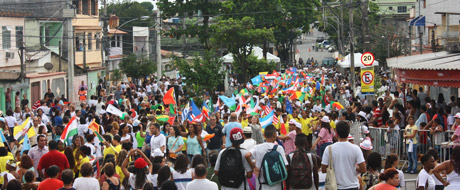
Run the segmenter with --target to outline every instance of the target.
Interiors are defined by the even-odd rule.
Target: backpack
[[[218,177],[219,182],[222,186],[234,188],[238,188],[243,182],[246,184],[245,170],[243,166],[242,155],[240,150],[232,147],[233,148],[227,148],[222,154],[220,160],[220,165],[218,173]],[[246,190],[246,185],[244,185],[244,186]]]
[[[289,180],[291,188],[300,189],[307,189],[311,187],[312,187],[313,182],[312,177],[313,164],[311,154],[306,152],[302,150],[297,150],[293,152],[293,154],[292,158],[287,160],[291,163],[290,164]]]
[[[262,161],[261,170],[265,179],[265,184],[272,185],[274,185],[282,182],[287,179],[287,173],[284,161],[281,154],[277,151],[277,149],[278,145],[274,145],[273,149],[265,154]],[[260,184],[260,190],[262,187],[261,182]],[[262,175],[259,175],[259,179],[260,177]],[[260,183],[260,178],[259,181]]]

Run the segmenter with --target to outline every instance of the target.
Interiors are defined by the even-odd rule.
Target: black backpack
[[[232,148],[227,148],[222,154],[220,160],[220,164],[218,174],[219,183],[223,186],[227,187],[236,188],[240,187],[241,183],[245,182],[244,186],[246,190],[246,183],[245,170],[243,166],[242,155],[240,150],[236,148],[230,147]]]
[[[293,152],[292,158],[287,160],[290,162],[289,179],[290,185],[292,188],[299,189],[307,189],[311,187],[312,187],[313,182],[312,177],[312,172],[314,164],[312,161],[312,159],[311,155],[307,153],[303,150],[297,150]]]

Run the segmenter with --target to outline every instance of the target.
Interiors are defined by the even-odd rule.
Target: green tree
[[[183,81],[186,83],[187,88],[192,89],[195,94],[189,94],[193,96],[202,95],[204,91],[214,92],[217,86],[223,84],[224,71],[223,70],[223,62],[214,52],[210,51],[205,51],[203,57],[195,56],[190,62],[185,59],[176,57],[174,59],[174,64],[178,69],[181,76],[185,78]]]
[[[262,29],[255,28],[254,19],[250,17],[244,17],[242,20],[229,18],[228,20],[221,20],[217,23],[211,27],[213,32],[211,38],[211,43],[219,47],[223,47],[227,48],[229,52],[233,54],[234,58],[234,65],[237,64],[241,69],[241,73],[244,77],[244,84],[248,79],[249,66],[248,63],[248,57],[251,55],[254,44],[260,44],[266,41],[273,42],[274,40],[273,30],[264,28]]]
[[[184,36],[193,37],[197,37],[201,40],[199,41],[204,44],[205,49],[210,49],[209,40],[210,36],[209,27],[209,22],[212,15],[216,15],[220,13],[222,6],[222,2],[219,0],[196,0],[176,1],[172,2],[169,0],[159,0],[158,6],[162,12],[162,17],[166,19],[167,18],[177,17],[181,18],[188,17],[201,16],[202,20],[189,23],[188,21],[185,29],[180,25],[176,27],[171,27],[166,33],[167,35],[171,35],[179,39],[179,38]]]
[[[255,76],[259,75],[259,72],[266,72],[264,71],[270,72],[276,69],[277,64],[273,62],[269,62],[265,59],[258,59],[258,57],[251,54],[247,59],[247,66],[248,64],[247,72],[248,76],[252,77]],[[234,64],[234,71],[237,73],[243,73],[244,71],[240,64]]]
[[[122,59],[119,65],[120,68],[123,72],[125,74],[129,77],[131,77],[135,79],[138,79],[146,76],[156,72],[156,64],[150,60],[146,58],[142,57],[138,57],[134,54],[130,54],[129,56]]]
[[[130,20],[144,16],[150,16],[150,18],[146,20],[135,20],[123,25],[123,28],[130,28],[133,26],[138,26],[149,27],[154,26],[155,22],[153,18],[153,10],[152,12],[153,5],[149,2],[144,2],[140,3],[135,1],[129,0],[125,0],[121,1],[115,1],[107,4],[107,13],[115,13],[119,18],[119,23],[120,25]],[[102,8],[99,14],[103,14]]]

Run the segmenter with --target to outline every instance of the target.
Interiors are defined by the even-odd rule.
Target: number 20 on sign
[[[374,61],[374,56],[373,54],[369,52],[364,52],[366,53],[363,53],[361,57],[361,61],[364,66],[372,66],[372,65]]]

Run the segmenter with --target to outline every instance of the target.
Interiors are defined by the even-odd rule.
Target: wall
[[[81,86],[81,81],[84,81],[84,84],[88,84],[87,81],[87,76],[85,73],[84,75],[76,76],[74,76],[74,80],[73,85],[75,95],[74,96],[75,99],[70,102],[77,102],[79,99],[78,93],[80,89],[79,88],[80,84]]]
[[[30,78],[29,87],[28,85],[29,90],[29,92],[32,87],[31,84],[35,82],[40,82],[40,88],[41,94],[40,98],[42,99],[44,98],[44,94],[47,92],[48,88],[51,88],[51,91],[54,93],[55,97],[63,95],[66,95],[66,74],[57,74],[59,75],[45,76],[32,77]],[[48,79],[49,81],[49,87],[48,84]]]
[[[416,6],[415,5],[416,0],[377,0],[371,1],[379,6],[379,13],[377,14],[384,15],[401,15],[406,14],[408,15],[412,6]],[[398,6],[405,6],[407,7],[406,12],[402,13],[398,13]],[[392,7],[392,10],[389,10],[389,7]]]
[[[97,67],[101,66],[102,59],[101,48],[96,49],[96,40],[94,36],[98,33],[102,34],[102,29],[99,25],[99,16],[77,15],[77,19],[73,19],[72,25],[74,26],[75,35],[80,34],[86,33],[85,40],[88,47],[88,33],[91,33],[92,39],[91,46],[91,51],[86,46],[86,59],[87,67]],[[75,51],[75,64],[83,68],[83,51]],[[77,46],[80,44],[74,44]],[[99,45],[102,47],[102,44]]]
[[[40,36],[40,25],[38,20],[27,18],[25,21],[25,32],[24,30],[25,37],[24,41],[25,41],[27,51],[28,50],[36,50],[40,49],[40,38],[37,36]]]
[[[88,84],[87,82],[88,89],[87,94],[88,94],[87,98],[88,98],[92,95],[96,95],[96,87],[98,84],[98,72],[97,70],[95,71],[88,71]]]
[[[6,89],[11,87],[12,89],[11,94],[10,92],[11,101],[11,105],[13,110],[14,110],[15,100],[15,93],[19,91],[20,93],[20,100],[24,99],[22,98],[23,94],[27,94],[28,99],[30,100],[30,93],[28,89],[28,80],[26,79],[25,78],[24,83],[21,83],[21,81],[17,81],[5,82],[0,83],[0,110],[4,112],[5,114],[6,108],[5,104],[6,106],[5,100],[6,102],[5,95]],[[31,107],[30,104],[29,102],[29,107]]]
[[[2,26],[6,26],[10,27],[11,31],[10,40],[11,47],[8,49],[3,49],[2,45],[2,35],[0,35],[0,68],[4,70],[20,70],[20,59],[18,53],[18,49],[16,46],[16,26],[21,26],[23,27],[23,31],[25,30],[24,25],[24,18],[2,17],[0,17],[0,34],[2,34]],[[6,59],[6,52],[10,52],[14,54],[14,59],[10,59],[12,58]]]

